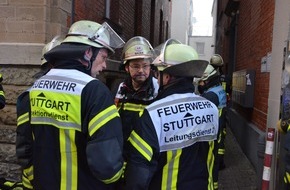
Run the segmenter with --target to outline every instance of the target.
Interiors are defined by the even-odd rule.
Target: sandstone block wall
[[[34,80],[32,76],[39,71],[39,66],[29,66],[29,67],[9,65],[2,65],[0,71],[3,75],[4,79],[2,83],[5,92],[6,102],[6,107],[0,111],[0,176],[8,178],[14,180],[20,180],[21,167],[17,163],[15,152],[16,128],[17,124],[16,117],[16,101],[18,96],[30,86],[31,86]]]

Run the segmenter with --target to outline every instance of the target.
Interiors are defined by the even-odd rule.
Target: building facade
[[[172,3],[172,11],[171,30],[171,38],[173,38],[179,40],[181,43],[188,44],[188,37],[191,31],[190,30],[190,25],[192,10],[192,0],[173,0]]]
[[[196,0],[172,0],[172,10],[171,33],[171,38],[178,39],[182,43],[192,46],[196,50],[198,54],[200,59],[205,60],[210,60],[210,58],[214,53],[215,36],[213,35],[215,32],[215,27],[213,27],[214,23],[210,22],[206,22],[211,15],[211,11],[208,11],[208,15],[205,18],[203,15],[199,16],[196,12],[203,8],[200,3]],[[206,8],[212,11],[212,15],[216,15],[216,1],[215,4],[209,4]]]
[[[230,126],[241,147],[255,168],[259,177],[258,186],[261,186],[263,170],[265,144],[268,130],[276,128],[276,124],[280,116],[280,109],[282,88],[289,79],[289,76],[285,77],[283,73],[285,53],[285,49],[290,35],[289,19],[290,11],[289,12],[290,2],[285,0],[259,0],[255,1],[247,0],[217,0],[218,4],[216,32],[216,47],[215,52],[222,55],[226,64],[224,69],[227,74],[232,77],[232,102],[228,114]],[[270,189],[282,189],[283,173],[284,169],[283,148],[283,137],[276,130],[273,148],[273,153],[272,164],[270,170]]]
[[[195,48],[199,55],[200,59],[209,61],[212,56],[215,52],[215,28],[215,23],[216,19],[212,19],[216,16],[217,6],[217,2],[215,1],[206,0],[207,3],[202,6],[201,7],[198,1],[199,0],[194,0],[192,4],[193,8],[191,22],[191,32],[188,38],[188,41],[190,45],[194,48]],[[200,13],[200,9],[205,9],[201,11],[204,13],[202,14]],[[198,13],[194,13],[197,12],[198,10]]]
[[[20,167],[17,163],[15,155],[16,119],[16,101],[19,94],[27,89],[34,82],[33,75],[39,71],[41,61],[40,61],[42,49],[46,43],[50,41],[54,36],[59,35],[64,36],[73,22],[84,19],[95,21],[101,23],[105,21],[109,23],[125,41],[136,35],[144,36],[155,46],[162,42],[170,36],[171,0],[164,0],[160,1],[154,0],[145,1],[123,0],[116,1],[106,0],[53,0],[49,1],[43,0],[30,0],[24,1],[6,0],[0,2],[0,70],[4,79],[2,83],[5,91],[6,99],[6,107],[1,111],[0,118],[0,177],[16,180],[20,180]],[[120,63],[120,55],[118,51],[108,64],[108,71],[99,77],[110,87],[112,87],[112,78],[119,78],[116,64]],[[114,77],[110,77],[113,73]]]

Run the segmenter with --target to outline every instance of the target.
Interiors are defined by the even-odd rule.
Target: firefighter
[[[53,66],[53,64],[48,62],[44,57],[45,53],[46,53],[58,45],[60,45],[63,40],[59,35],[57,35],[48,43],[43,47],[42,52],[40,72],[36,73],[33,77],[37,79],[39,78],[48,72]]]
[[[218,125],[218,110],[216,106],[208,100],[194,93],[193,77],[201,77],[208,63],[207,61],[199,60],[196,51],[190,46],[178,43],[171,39],[162,44],[155,49],[160,52],[153,63],[157,68],[156,76],[158,77],[159,88],[159,92],[154,102],[147,106],[140,115],[140,119],[134,121],[134,128],[129,138],[130,148],[127,165],[125,171],[126,190],[137,189],[194,189],[213,189],[212,172],[214,159],[213,152],[214,141],[217,137]]]
[[[211,65],[208,65],[202,77],[199,82],[198,88],[201,95],[212,102],[218,107],[219,111],[219,129],[218,138],[215,142],[216,146],[215,147],[215,153],[216,157],[214,165],[213,175],[214,183],[214,189],[218,189],[218,172],[224,163],[223,159],[225,150],[224,148],[225,132],[226,134],[225,125],[225,110],[224,112],[227,102],[226,93],[222,86],[220,82],[219,76],[220,76],[218,71]]]
[[[18,97],[17,106],[17,123],[18,127],[17,134],[17,156],[23,168],[32,165],[33,175],[33,189],[68,189],[72,190],[106,189],[112,189],[115,183],[123,173],[123,160],[122,156],[123,140],[121,121],[110,91],[104,84],[94,77],[106,66],[106,59],[109,53],[114,53],[114,48],[122,47],[123,41],[110,27],[107,23],[100,24],[86,20],[76,21],[71,27],[67,35],[61,44],[47,52],[43,57],[54,66],[48,73],[38,79],[29,90],[29,96]]]
[[[222,67],[224,66],[224,62],[221,56],[222,55],[216,54],[214,54],[210,59],[210,63],[209,61],[210,65],[211,65],[217,70],[221,73],[222,73]]]
[[[220,84],[221,84],[223,88],[226,93],[226,105],[222,110],[222,118],[221,116],[222,122],[221,121],[222,126],[220,127],[221,131],[219,145],[218,156],[219,154],[219,170],[221,170],[225,168],[226,166],[224,162],[225,146],[224,144],[226,136],[227,111],[229,104],[230,106],[231,86],[231,80],[229,76],[224,74],[223,75],[222,67],[224,66],[224,62],[222,58],[219,54],[215,54],[211,57],[210,61],[210,65],[213,66],[219,75]]]
[[[122,57],[122,62],[121,69],[126,71],[127,75],[126,79],[119,85],[118,90],[115,97],[115,102],[119,112],[122,122],[123,129],[124,151],[124,158],[126,161],[127,155],[128,138],[133,129],[132,120],[138,118],[140,113],[157,95],[159,86],[158,85],[157,79],[153,77],[153,66],[151,65],[153,56],[153,48],[148,40],[141,36],[135,36],[127,41],[123,48]],[[123,179],[117,188],[118,190],[124,188]]]
[[[231,80],[229,76],[223,73],[222,67],[224,66],[224,62],[222,56],[218,54],[214,54],[211,58],[210,61],[210,65],[212,65],[215,69],[216,70],[220,73],[220,80],[221,84],[226,92],[227,98],[227,104],[228,106],[230,101],[231,87]]]
[[[2,74],[0,74],[0,109],[3,109],[5,107],[5,103],[6,99],[5,101],[5,95],[3,87],[1,83],[3,80]]]
[[[58,45],[62,42],[62,40],[59,36],[55,36],[51,41],[44,46],[42,50],[41,65],[41,70],[33,76],[33,78],[38,79],[42,76],[46,74],[52,67],[52,64],[47,61],[44,57],[45,52],[46,53]],[[33,173],[33,168],[32,163],[29,163],[29,164],[24,167],[26,168],[22,168],[22,174],[21,178],[22,178],[23,189],[33,189],[33,178],[34,180]],[[31,136],[32,131],[27,129],[29,129],[30,121],[28,121],[23,124],[19,125],[17,129],[17,134],[18,132],[20,136],[21,135],[23,129],[27,132],[26,134],[29,139],[30,134]],[[25,144],[21,144],[23,141],[22,142],[20,138],[17,138],[16,144],[17,156],[20,149],[20,151],[24,148]],[[29,90],[27,90],[20,95],[18,99],[23,99],[28,98],[24,96],[29,96]],[[20,112],[24,113],[29,110],[23,109],[19,110],[18,108],[17,111],[22,111]],[[17,113],[19,117],[22,114],[18,112]],[[21,151],[20,154],[21,156]]]
[[[132,118],[138,118],[139,112],[143,110],[157,95],[159,86],[158,85],[157,79],[153,77],[152,65],[153,49],[150,43],[145,38],[140,36],[136,36],[127,41],[123,49],[122,56],[123,66],[128,75],[124,82],[119,85],[117,93],[115,97],[115,101],[118,108],[120,116],[122,120],[123,132],[124,138],[124,142],[126,142],[133,128],[132,123]]]

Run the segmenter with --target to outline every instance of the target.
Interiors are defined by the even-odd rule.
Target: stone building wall
[[[16,128],[16,101],[17,97],[31,85],[33,81],[33,75],[39,71],[39,66],[31,66],[29,67],[9,65],[1,66],[0,73],[3,73],[3,80],[2,84],[5,91],[6,103],[6,107],[2,110],[0,110],[0,171],[0,175],[10,179],[16,180],[20,180],[20,167],[17,163],[15,152]]]
[[[33,75],[39,71],[42,47],[57,34],[63,34],[67,32],[67,21],[70,16],[71,0],[53,0],[55,1],[35,0],[18,1],[16,0],[5,0],[0,2],[0,50],[1,54],[0,59],[0,71],[4,79],[2,83],[5,93],[6,101],[6,105],[4,109],[0,110],[0,177],[3,177],[14,180],[20,180],[20,167],[17,163],[15,152],[16,128],[16,105],[17,97],[33,83]]]

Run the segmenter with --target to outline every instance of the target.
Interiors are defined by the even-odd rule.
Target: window
[[[203,55],[205,52],[204,53],[205,43],[203,42],[196,42],[196,50],[199,55]]]

